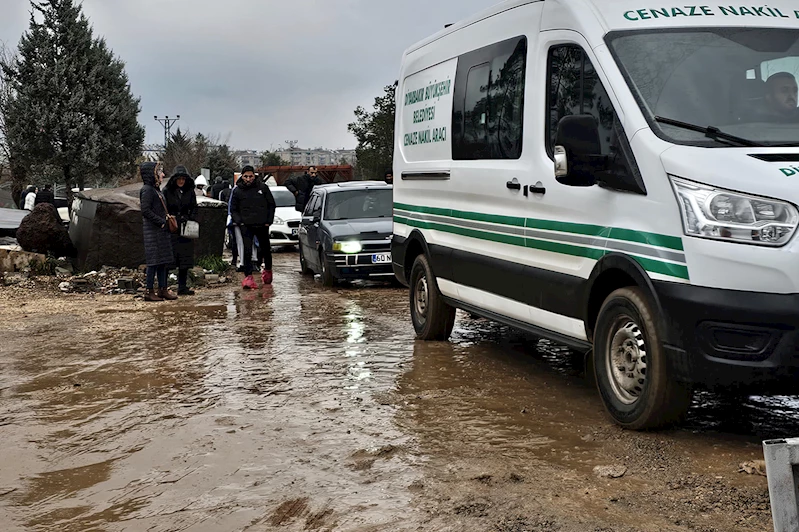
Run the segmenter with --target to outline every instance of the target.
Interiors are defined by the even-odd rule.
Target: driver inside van
[[[799,109],[796,108],[799,101],[799,90],[795,76],[787,72],[780,72],[772,75],[766,80],[766,90],[765,101],[767,108],[768,115],[774,119],[791,120],[799,120]]]

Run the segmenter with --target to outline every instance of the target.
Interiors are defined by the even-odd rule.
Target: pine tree
[[[128,173],[141,151],[145,130],[138,124],[139,100],[133,97],[123,62],[115,57],[102,38],[94,38],[92,29],[80,6],[72,0],[31,1],[30,29],[20,39],[16,63],[1,62],[3,73],[14,93],[3,110],[8,135],[17,141],[19,155],[25,160],[28,166],[39,165],[58,168],[69,193],[73,185],[83,188],[87,175],[99,181],[108,181]]]
[[[232,181],[237,170],[237,162],[228,145],[223,145],[214,147],[209,151],[207,165],[211,172],[211,178],[215,179],[217,176]]]

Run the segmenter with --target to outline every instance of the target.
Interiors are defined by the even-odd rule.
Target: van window
[[[469,53],[459,57],[455,85],[453,109],[453,160],[500,159],[517,159],[521,157],[523,133],[523,120],[527,41],[526,37],[517,37]]]
[[[593,115],[599,124],[600,141],[603,155],[609,154],[614,123],[616,116],[608,96],[590,60],[579,46],[573,45],[551,47],[548,58],[548,101],[549,119],[547,123],[548,152],[552,155],[557,133],[558,124],[563,117],[572,115],[585,114]]]

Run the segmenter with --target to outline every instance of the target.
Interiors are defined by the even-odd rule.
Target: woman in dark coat
[[[164,192],[169,213],[177,219],[179,228],[183,228],[187,221],[196,221],[198,208],[196,197],[194,191],[195,183],[184,166],[176,166]],[[174,254],[174,264],[178,269],[178,295],[194,295],[193,291],[187,287],[188,270],[194,267],[194,243],[192,239],[184,238],[176,234],[172,234],[172,246]]]
[[[140,172],[144,184],[140,192],[140,199],[143,222],[143,229],[145,253],[147,268],[147,292],[145,296],[145,301],[154,301],[173,300],[178,298],[167,288],[167,279],[168,267],[174,260],[164,197],[159,189],[164,174],[159,165],[155,163],[148,162],[141,165]],[[157,275],[160,291],[156,294],[154,288],[154,282]]]

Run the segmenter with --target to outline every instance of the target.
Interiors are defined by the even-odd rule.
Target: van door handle
[[[508,181],[506,184],[507,188],[511,190],[517,190],[515,191],[521,190],[521,185],[515,177],[512,181]]]
[[[544,194],[546,193],[546,189],[540,181],[535,184],[536,185],[531,185],[529,190],[533,194]]]

